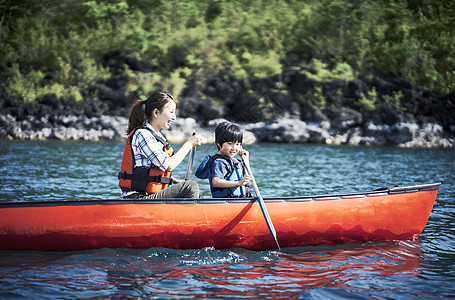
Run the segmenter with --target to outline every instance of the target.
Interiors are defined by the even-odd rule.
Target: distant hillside
[[[19,104],[34,102],[49,96],[64,100],[87,101],[116,97],[116,103],[126,107],[134,98],[144,97],[152,90],[167,90],[179,97],[196,74],[229,69],[231,79],[248,81],[282,74],[293,65],[301,68],[310,80],[321,83],[336,80],[347,82],[357,78],[400,78],[438,96],[450,95],[455,89],[455,1],[353,1],[349,0],[265,1],[200,1],[120,0],[102,1],[60,0],[23,1],[5,0],[0,2],[0,100]],[[329,100],[317,84],[312,99],[301,98],[322,110]],[[374,90],[368,90],[364,97],[353,98],[353,105],[362,106],[369,93],[374,96]],[[367,103],[372,111],[382,109],[384,99]],[[117,92],[110,95],[106,85]],[[221,96],[216,101],[226,101]]]

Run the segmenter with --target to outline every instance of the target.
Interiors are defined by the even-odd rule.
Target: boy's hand
[[[243,157],[241,156],[245,155],[245,157],[248,161],[249,157],[249,152],[242,148],[239,152],[240,157]]]
[[[251,185],[250,184],[250,180],[252,180],[252,176],[248,175],[244,176],[239,182],[239,186]]]

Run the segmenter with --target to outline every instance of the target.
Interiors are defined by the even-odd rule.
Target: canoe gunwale
[[[256,201],[256,197],[248,198],[187,198],[177,199],[173,198],[153,199],[103,199],[81,200],[47,201],[21,202],[14,202],[0,203],[0,208],[25,207],[54,206],[94,205],[132,204],[205,204],[228,203],[251,203]],[[337,194],[306,196],[274,197],[263,198],[265,202],[269,203],[276,202],[294,202],[317,201],[324,201],[344,199],[354,199],[404,193],[409,193],[423,191],[439,190],[441,183],[437,183],[409,186],[399,186],[388,188],[383,188],[366,192],[361,192]]]

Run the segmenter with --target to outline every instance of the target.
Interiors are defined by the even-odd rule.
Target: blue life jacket
[[[237,159],[231,158],[217,154],[213,155],[214,156],[208,155],[206,156],[201,163],[195,173],[196,177],[203,179],[209,179],[210,186],[212,194],[212,197],[217,198],[245,197],[250,196],[245,186],[229,188],[218,188],[213,186],[212,181],[213,167],[214,161],[218,159],[222,159],[229,163],[228,172],[223,179],[230,181],[237,181],[241,180],[244,176],[244,171],[243,164],[239,161]]]

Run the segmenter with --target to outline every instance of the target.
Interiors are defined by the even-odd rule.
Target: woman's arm
[[[202,138],[198,135],[194,135],[184,143],[180,149],[171,157],[171,162],[168,168],[167,167],[167,171],[172,171],[183,161],[185,157],[188,153],[193,147],[196,147],[201,145]]]

